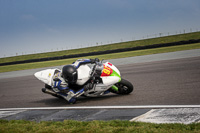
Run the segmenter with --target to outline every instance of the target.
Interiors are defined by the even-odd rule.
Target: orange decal
[[[113,70],[109,67],[104,65],[104,68],[102,72],[101,76],[110,76],[112,74]]]

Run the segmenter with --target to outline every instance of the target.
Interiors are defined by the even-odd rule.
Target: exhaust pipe
[[[58,98],[64,99],[63,98],[63,97],[52,91],[46,88],[42,88],[42,92],[48,94],[49,94]]]
[[[44,88],[42,88],[42,92],[45,93],[53,95],[58,96],[56,93],[48,89]]]

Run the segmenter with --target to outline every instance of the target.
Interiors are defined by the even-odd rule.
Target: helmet
[[[75,84],[77,80],[77,68],[76,70],[75,66],[71,65],[65,65],[62,69],[62,76],[65,80],[67,82],[71,84]]]

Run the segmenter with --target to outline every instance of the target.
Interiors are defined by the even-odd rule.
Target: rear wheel
[[[115,93],[124,95],[129,94],[133,91],[134,87],[133,88],[132,82],[131,84],[128,80],[122,79],[120,79],[122,80],[118,83],[114,85],[118,88],[118,91],[111,91]]]

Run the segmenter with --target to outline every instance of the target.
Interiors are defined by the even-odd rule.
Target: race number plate
[[[104,68],[102,72],[101,76],[110,76],[112,74],[113,70],[109,67],[104,65]]]

